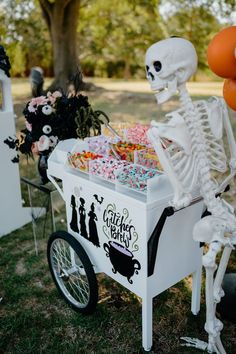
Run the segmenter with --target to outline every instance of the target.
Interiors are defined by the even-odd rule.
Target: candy
[[[121,141],[115,144],[111,144],[111,149],[110,154],[115,156],[116,157],[122,159],[120,160],[125,160],[131,162],[135,161],[134,160],[134,151],[137,150],[143,150],[144,148],[144,146],[139,144],[134,144],[126,142]]]
[[[72,154],[70,153],[68,153],[68,162],[71,168],[80,169],[81,171],[88,172],[89,168],[89,161],[103,156],[89,151],[83,151],[82,153],[76,152]]]
[[[133,164],[132,165],[130,164],[129,166],[125,166],[117,175],[117,180],[122,184],[132,188],[139,191],[146,191],[147,189],[147,180],[151,178],[152,178],[158,174],[157,170],[145,168],[145,167]]]
[[[88,144],[89,148],[90,151],[103,155],[109,155],[110,148],[110,144],[113,143],[115,143],[119,141],[119,138],[117,137],[107,137],[103,135],[98,135],[100,136],[88,137],[90,138],[85,138],[85,140]]]
[[[125,161],[115,159],[111,157],[106,158],[105,156],[105,158],[101,158],[90,161],[89,166],[89,170],[90,174],[98,176],[110,181],[114,181],[116,177],[116,171],[119,169],[129,165],[129,163]]]
[[[156,154],[154,149],[148,148],[150,149],[138,150],[140,151],[135,151],[135,156],[134,160],[137,164],[153,169],[162,170],[162,168],[158,158]]]
[[[149,126],[147,125],[137,124],[134,127],[130,127],[125,130],[125,132],[126,140],[130,142],[135,144],[150,145],[150,142],[147,136],[147,132],[149,128]]]

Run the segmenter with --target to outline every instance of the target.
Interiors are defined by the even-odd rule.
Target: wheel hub
[[[63,279],[64,281],[68,281],[69,279],[69,275],[65,269],[61,269],[60,272],[60,273],[59,277]]]

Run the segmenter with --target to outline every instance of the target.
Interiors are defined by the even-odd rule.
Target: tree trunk
[[[51,88],[62,88],[65,92],[73,76],[77,71],[81,72],[77,50],[77,27],[79,16],[80,0],[56,0],[52,1],[46,0],[39,0],[46,23],[51,36],[53,52],[54,76],[55,78]]]
[[[129,80],[131,77],[130,63],[128,59],[125,60],[124,75],[124,80]]]

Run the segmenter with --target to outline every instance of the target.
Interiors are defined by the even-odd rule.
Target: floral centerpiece
[[[25,117],[25,122],[26,128],[22,130],[19,137],[8,137],[4,142],[11,148],[16,150],[17,154],[12,160],[14,162],[19,162],[20,153],[32,158],[34,154],[48,157],[50,153],[59,141],[71,138],[78,138],[83,139],[92,135],[97,135],[101,134],[101,125],[105,122],[101,119],[105,117],[108,123],[109,119],[103,111],[94,111],[88,101],[88,97],[81,94],[76,94],[68,96],[58,91],[53,92],[49,92],[44,96],[33,98],[27,103],[23,113]],[[46,183],[46,178],[44,178],[43,183]]]

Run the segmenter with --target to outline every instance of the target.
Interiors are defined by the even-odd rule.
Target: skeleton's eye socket
[[[158,72],[161,70],[162,66],[161,62],[159,61],[155,61],[153,64],[155,71]]]
[[[148,73],[149,69],[149,66],[146,66],[146,70]]]

